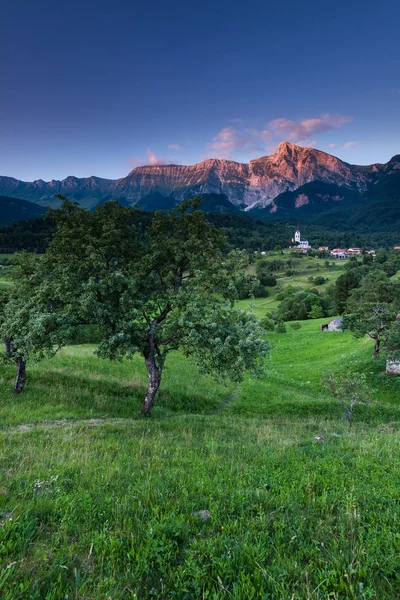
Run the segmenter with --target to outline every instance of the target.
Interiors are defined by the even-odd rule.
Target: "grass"
[[[258,381],[248,376],[240,386],[223,386],[198,374],[194,366],[178,352],[170,356],[152,419],[138,417],[148,378],[141,359],[114,363],[96,358],[93,344],[69,347],[52,359],[29,365],[27,389],[19,398],[11,394],[14,372],[10,366],[0,365],[0,600],[86,600],[165,599],[304,600],[390,599],[400,597],[400,528],[400,378],[386,376],[384,359],[373,360],[371,340],[354,340],[348,333],[320,331],[321,319],[302,322],[300,330],[268,334],[271,350],[267,377]],[[365,373],[374,402],[356,408],[354,426],[349,430],[339,406],[321,387],[321,378],[327,370]],[[279,285],[308,285],[307,276],[324,273],[306,269],[289,280],[279,279]],[[255,300],[252,310],[261,318],[275,301],[272,296]],[[209,519],[197,518],[198,511],[209,511]],[[330,281],[341,272],[342,265],[329,275]],[[305,267],[318,259],[300,259]]]
[[[28,599],[223,598],[245,599],[274,598],[397,598],[400,592],[399,557],[400,413],[398,403],[400,380],[383,376],[384,362],[371,359],[371,344],[339,332],[320,333],[318,321],[304,322],[301,330],[269,335],[272,347],[269,376],[259,382],[248,377],[239,388],[224,388],[208,378],[198,376],[193,366],[177,352],[171,356],[153,419],[141,420],[138,415],[147,377],[140,360],[113,364],[93,357],[93,345],[70,347],[54,359],[31,366],[27,391],[17,399],[10,392],[13,374],[9,367],[2,367],[0,442],[0,597],[5,600]],[[375,403],[358,410],[352,431],[343,423],[338,405],[321,389],[320,378],[325,369],[342,370],[344,366],[367,373]],[[206,509],[211,517],[204,521],[192,515]],[[324,435],[325,442],[314,441],[315,435]]]
[[[277,286],[273,287],[268,287],[268,297],[264,298],[257,298],[252,302],[249,300],[243,300],[238,303],[242,308],[247,308],[251,303],[253,312],[258,318],[262,318],[267,311],[276,311],[280,302],[276,297],[279,291],[286,287],[291,286],[300,290],[315,288],[322,292],[330,285],[334,284],[339,276],[343,273],[347,260],[341,261],[329,260],[330,265],[329,269],[325,266],[326,260],[307,256],[300,258],[295,258],[292,254],[286,253],[284,257],[279,253],[269,253],[263,259],[270,260],[274,258],[286,260],[290,258],[292,261],[295,274],[289,277],[285,277],[285,271],[279,272],[274,274],[277,279]],[[307,279],[311,277],[323,276],[327,280],[323,285],[317,286]],[[251,264],[249,270],[250,273],[255,274],[256,270],[256,264]]]

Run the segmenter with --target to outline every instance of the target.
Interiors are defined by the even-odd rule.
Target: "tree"
[[[373,255],[369,254],[364,254],[362,260],[364,265],[372,265],[374,261],[374,259]]]
[[[400,282],[390,280],[382,271],[373,270],[361,280],[360,285],[351,292],[347,304],[347,310],[348,314],[344,317],[343,328],[352,331],[357,338],[367,335],[375,341],[374,352],[374,357],[379,358],[381,345],[386,346],[388,341],[389,335],[396,322],[396,316],[400,309]]]
[[[16,366],[15,393],[20,394],[24,389],[26,381],[26,365],[29,357],[33,356],[39,359],[52,356],[64,345],[73,340],[75,320],[58,306],[47,294],[48,289],[46,282],[42,277],[41,260],[38,256],[24,252],[17,255],[13,276],[14,284],[6,298],[2,298],[2,307],[0,319],[0,331],[6,345],[5,359],[9,362],[13,362]]]
[[[40,264],[41,287],[39,296],[44,297],[72,322],[72,326],[84,323],[97,324],[101,330],[101,341],[97,349],[98,356],[112,360],[132,357],[137,351],[142,355],[147,369],[149,384],[141,412],[150,415],[160,384],[168,352],[179,349],[186,355],[194,358],[202,372],[211,374],[223,380],[240,381],[246,368],[258,373],[262,371],[268,344],[262,339],[262,330],[253,314],[235,308],[236,284],[242,277],[247,261],[245,252],[229,252],[224,236],[214,228],[198,209],[201,200],[183,201],[175,211],[169,214],[157,213],[146,228],[141,227],[137,211],[121,207],[115,202],[106,203],[90,213],[65,199],[61,209],[51,214],[57,225],[57,232]]]
[[[338,278],[335,285],[335,298],[337,306],[338,311],[341,315],[344,312],[346,305],[348,299],[351,291],[359,285],[362,275],[361,271],[357,268],[353,268],[349,269],[346,269],[346,272],[340,276]]]
[[[326,279],[322,276],[316,276],[314,279],[314,285],[318,286],[323,285],[326,281]]]
[[[357,405],[367,403],[371,400],[370,391],[366,383],[365,374],[355,374],[338,377],[331,372],[324,376],[321,382],[324,388],[332,394],[340,403],[343,409],[344,418],[348,421],[350,427],[353,425],[354,409]]]
[[[273,287],[277,285],[277,280],[274,276],[269,273],[263,274],[265,273],[261,274],[259,279],[261,284],[262,285],[268,287]]]
[[[313,305],[311,309],[308,313],[308,318],[311,319],[317,319],[321,318],[325,316],[324,311],[322,307],[318,305]]]
[[[292,294],[283,300],[278,307],[278,318],[284,321],[305,320],[309,318],[318,318],[327,316],[329,306],[327,300],[323,297],[319,295],[317,290],[310,289],[312,290]]]

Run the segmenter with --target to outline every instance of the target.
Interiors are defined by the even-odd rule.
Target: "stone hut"
[[[324,324],[321,324],[321,331],[340,331],[343,323],[343,319],[342,318],[338,318]]]

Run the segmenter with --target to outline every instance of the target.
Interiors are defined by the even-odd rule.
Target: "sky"
[[[121,178],[137,165],[170,163],[191,164],[213,156],[245,162],[274,152],[279,142],[285,140],[329,152],[353,164],[385,162],[400,151],[400,2],[391,0],[378,3],[368,0],[284,2],[217,0],[160,2],[69,0],[17,0],[2,3],[0,49],[0,174],[28,181],[61,179],[69,175]]]

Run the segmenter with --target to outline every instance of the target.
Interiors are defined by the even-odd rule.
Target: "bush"
[[[260,283],[253,288],[253,293],[254,297],[258,298],[261,297],[268,297],[269,293],[265,286]]]
[[[279,290],[276,296],[277,300],[283,300],[294,294],[298,291],[298,289],[291,285],[289,285]]]
[[[268,331],[274,331],[275,325],[275,323],[273,319],[268,317],[263,317],[265,318],[261,319],[260,323],[263,328],[264,329]]]
[[[261,274],[259,278],[260,282],[263,286],[272,287],[276,286],[277,285],[277,281],[275,277],[273,275],[269,274]]]
[[[286,326],[283,320],[278,320],[275,326],[275,331],[278,333],[286,333]]]
[[[318,286],[321,285],[323,285],[325,282],[325,278],[322,276],[316,276],[314,279],[314,284]]]
[[[317,305],[314,305],[308,313],[308,318],[311,319],[316,319],[324,317],[325,315],[324,311],[321,306]]]
[[[290,327],[294,330],[299,330],[302,326],[300,322],[296,321],[297,322],[290,323]]]

